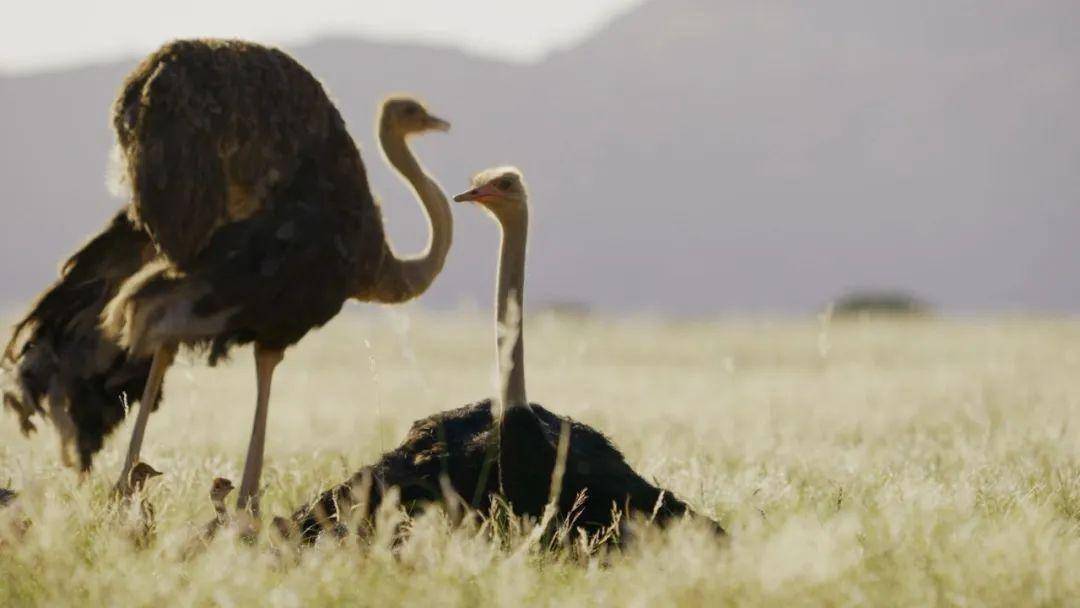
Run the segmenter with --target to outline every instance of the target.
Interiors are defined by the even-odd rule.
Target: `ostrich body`
[[[673,494],[649,483],[634,471],[607,437],[596,429],[528,402],[525,395],[522,302],[527,224],[527,195],[519,171],[505,168],[483,172],[474,179],[474,189],[454,198],[459,201],[475,201],[484,206],[499,222],[503,230],[497,281],[496,327],[500,393],[498,401],[486,400],[433,415],[414,423],[403,442],[372,465],[361,469],[345,482],[322,493],[315,502],[294,512],[293,523],[308,541],[316,539],[330,519],[340,526],[348,510],[366,507],[365,518],[378,507],[389,488],[398,488],[403,506],[412,515],[432,503],[459,501],[483,510],[501,493],[518,513],[539,516],[552,497],[559,512],[569,514],[576,508],[574,526],[592,533],[612,525],[614,508],[654,518],[661,525],[681,516],[700,517]],[[560,486],[552,496],[552,480],[557,448],[565,428],[568,448]],[[707,519],[719,534],[725,534],[720,525]],[[586,495],[583,503],[575,504],[582,491]]]
[[[361,468],[346,481],[321,493],[314,503],[301,507],[292,515],[293,525],[308,542],[315,540],[328,525],[349,523],[351,509],[364,508],[357,516],[372,525],[373,515],[390,489],[397,488],[402,506],[411,515],[417,515],[430,505],[454,501],[484,511],[500,493],[500,479],[504,479],[498,458],[492,458],[492,447],[499,439],[498,404],[489,399],[438,413],[415,422],[400,446],[383,454],[375,464]],[[556,445],[566,424],[569,429],[569,448],[557,506],[562,514],[571,513],[578,495],[583,489],[587,495],[574,520],[574,527],[593,533],[613,524],[613,507],[648,518],[661,525],[687,515],[707,522],[674,494],[652,484],[636,473],[621,453],[602,432],[586,424],[556,414],[537,404],[531,404],[532,413],[539,419],[547,443]],[[546,492],[537,507],[541,512],[546,502],[550,479],[536,473],[528,473]],[[448,496],[441,479],[448,479],[454,496]],[[718,533],[724,533],[720,525],[712,523]],[[529,506],[514,506],[520,510]]]
[[[272,375],[286,348],[336,315],[347,298],[388,303],[404,302],[424,292],[441,270],[453,235],[449,206],[439,186],[426,175],[405,142],[410,135],[449,127],[413,100],[401,97],[383,103],[378,134],[385,157],[413,187],[427,213],[431,235],[424,253],[406,258],[396,256],[385,237],[379,208],[370,191],[364,165],[338,111],[311,73],[282,51],[238,41],[190,40],[170,43],[151,55],[127,78],[114,108],[114,126],[133,196],[127,214],[132,227],[148,237],[151,256],[140,255],[138,267],[116,286],[103,289],[108,302],[83,308],[101,314],[100,334],[93,338],[117,346],[127,362],[149,362],[134,430],[118,487],[129,492],[128,473],[139,456],[149,414],[158,400],[162,381],[179,345],[208,346],[211,365],[237,344],[254,343],[257,378],[256,413],[237,505],[257,509],[254,499],[261,472]],[[56,327],[58,317],[31,312],[22,325]],[[17,408],[25,421],[29,404]]]

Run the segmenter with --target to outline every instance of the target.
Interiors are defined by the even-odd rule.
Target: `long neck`
[[[528,219],[527,211],[523,209],[519,212],[499,218],[502,229],[502,233],[497,282],[496,303],[496,331],[501,403],[505,409],[520,407],[529,408],[525,386],[523,321],[524,315],[523,298]]]
[[[224,498],[215,496],[216,497],[212,497],[212,502],[215,512],[216,516],[218,520],[224,520],[227,516],[227,512],[226,507],[224,503]]]
[[[391,252],[381,267],[374,296],[375,301],[390,303],[403,302],[418,296],[427,290],[442,269],[452,242],[453,225],[450,207],[446,197],[437,183],[426,174],[407,144],[403,135],[383,124],[380,128],[380,143],[388,161],[410,185],[420,200],[425,210],[429,229],[429,239],[425,248],[420,254],[402,258]]]

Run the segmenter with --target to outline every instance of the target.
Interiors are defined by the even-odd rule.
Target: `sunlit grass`
[[[327,541],[301,552],[265,532],[252,546],[223,533],[206,549],[182,555],[212,513],[207,494],[213,476],[239,477],[254,407],[254,373],[248,350],[217,370],[183,357],[166,380],[166,403],[150,422],[144,458],[165,473],[148,491],[156,512],[157,540],[141,552],[131,542],[133,519],[116,513],[107,499],[131,425],[124,425],[101,456],[96,473],[84,484],[58,464],[55,436],[47,429],[29,442],[20,437],[13,416],[0,417],[0,484],[22,491],[18,508],[0,511],[0,605],[391,605],[395,604],[696,605],[723,603],[786,605],[1068,604],[1080,595],[1080,325],[1077,321],[1028,319],[868,322],[737,320],[670,322],[648,318],[571,320],[534,315],[526,327],[530,399],[605,430],[642,474],[671,490],[733,532],[727,547],[693,526],[641,531],[622,553],[529,550],[526,530],[493,542],[490,527],[451,528],[437,512],[410,523],[408,540],[395,546],[390,524],[365,543]],[[493,327],[485,317],[366,310],[343,316],[290,352],[274,381],[263,512],[284,515],[398,443],[413,420],[493,393]],[[21,541],[9,529],[24,517],[34,523]]]

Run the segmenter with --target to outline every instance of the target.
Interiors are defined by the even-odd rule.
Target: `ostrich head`
[[[148,464],[140,461],[135,464],[130,473],[130,484],[133,489],[137,491],[141,491],[149,479],[162,475],[162,473],[158,471]]]
[[[407,97],[392,97],[383,102],[380,118],[380,128],[400,136],[404,136],[431,131],[447,131],[451,127],[448,122],[429,113],[425,107],[415,99]]]
[[[457,202],[474,202],[482,206],[498,218],[502,218],[509,213],[519,213],[525,210],[527,202],[527,194],[522,173],[514,167],[499,167],[482,171],[473,177],[471,189],[454,197]]]
[[[210,495],[211,500],[216,503],[224,501],[228,495],[234,488],[233,483],[228,479],[219,477],[214,479],[211,486]]]

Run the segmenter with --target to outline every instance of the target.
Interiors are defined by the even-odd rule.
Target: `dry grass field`
[[[184,548],[212,513],[205,493],[214,475],[238,478],[254,408],[254,372],[247,350],[216,370],[185,356],[167,377],[164,408],[151,418],[144,458],[165,473],[148,491],[156,511],[157,539],[144,550],[133,547],[125,518],[111,511],[106,498],[130,430],[130,421],[114,436],[88,482],[59,466],[52,429],[24,441],[13,416],[0,417],[0,484],[22,491],[19,508],[0,511],[0,605],[233,606],[417,605],[686,606],[709,605],[1063,605],[1080,596],[1080,321],[1024,318],[902,321],[730,320],[675,322],[651,319],[563,319],[534,314],[526,328],[530,399],[605,430],[637,469],[728,527],[733,539],[724,547],[695,526],[682,525],[663,534],[645,527],[627,549],[584,557],[565,550],[544,553],[514,534],[494,543],[483,528],[452,529],[436,514],[419,519],[406,543],[393,550],[385,533],[368,544],[325,542],[297,552],[265,531],[252,546],[222,534],[205,551],[183,558]],[[486,315],[382,311],[368,308],[344,315],[291,351],[274,382],[263,512],[283,515],[396,444],[414,419],[493,394],[492,329]],[[21,541],[10,533],[13,518],[34,521]]]

